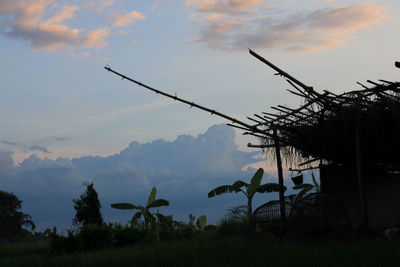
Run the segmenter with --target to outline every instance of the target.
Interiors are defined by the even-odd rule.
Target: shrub
[[[146,233],[143,229],[141,229],[129,226],[126,226],[118,224],[114,224],[112,227],[113,231],[113,237],[112,246],[124,246],[133,245],[137,244],[141,242],[145,239]]]
[[[109,225],[103,224],[99,225],[95,224],[87,224],[82,227],[79,232],[77,236],[81,244],[83,250],[94,250],[106,248],[111,246],[113,238],[113,229]]]
[[[250,230],[250,226],[247,220],[240,220],[229,218],[224,218],[219,222],[217,230],[218,235],[222,237],[226,237],[242,235],[246,235],[248,234]]]
[[[79,245],[79,241],[76,235],[74,235],[74,231],[70,230],[67,230],[67,237],[59,235],[55,232],[50,233],[50,243],[49,245],[50,249],[50,253],[53,254],[72,253],[78,250],[79,250],[80,246]]]

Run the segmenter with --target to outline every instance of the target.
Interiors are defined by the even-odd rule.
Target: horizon
[[[139,146],[157,148],[168,143],[178,159],[199,170],[200,166],[206,170],[207,177],[196,176],[196,183],[203,193],[218,180],[227,182],[230,174],[249,175],[250,169],[244,170],[246,166],[256,167],[252,154],[261,150],[246,148],[248,142],[257,144],[258,139],[245,136],[238,130],[221,130],[224,119],[188,107],[145,90],[107,73],[103,66],[108,65],[127,75],[153,87],[240,119],[265,111],[278,103],[297,108],[302,100],[286,91],[289,86],[284,79],[274,76],[274,72],[249,54],[248,47],[320,93],[326,90],[337,93],[363,88],[355,83],[381,79],[397,81],[399,73],[393,63],[399,59],[398,44],[400,2],[388,0],[363,1],[325,0],[300,1],[252,0],[161,0],[147,1],[101,0],[79,1],[51,0],[2,0],[0,4],[0,54],[3,60],[0,75],[0,119],[2,126],[0,141],[0,184],[4,188],[20,192],[36,205],[47,205],[36,197],[49,193],[52,198],[51,188],[62,193],[60,199],[66,201],[78,192],[84,179],[91,175],[101,176],[103,195],[111,182],[107,175],[116,179],[125,197],[129,195],[128,187],[138,183],[138,197],[145,195],[152,182],[167,183],[154,177],[160,173],[175,186],[190,184],[189,171],[171,156],[169,165],[163,165],[156,152],[145,154],[149,159],[141,166],[132,161],[132,155],[121,157],[121,152],[132,152],[130,144],[135,141]],[[178,150],[190,148],[202,149],[200,137],[208,134],[210,128],[218,132],[206,142],[207,154],[218,154],[220,158],[207,157],[200,153]],[[223,209],[221,205],[214,209],[206,204],[203,209],[215,219]],[[213,137],[221,141],[221,151],[213,151]],[[273,179],[275,169],[263,164],[268,173],[268,179]],[[194,188],[187,187],[181,202],[190,197],[189,192]],[[71,201],[60,206],[71,214]],[[182,209],[178,208],[181,217],[189,209],[182,204]],[[29,191],[29,185],[38,190],[33,196]],[[183,145],[179,143],[184,135],[189,136]],[[206,202],[202,196],[196,206]],[[109,170],[101,164],[111,164]],[[152,164],[166,167],[161,170]],[[220,174],[218,167],[224,169]]]

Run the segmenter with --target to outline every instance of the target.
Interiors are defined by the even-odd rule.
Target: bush
[[[51,254],[55,254],[72,253],[80,249],[78,237],[74,235],[74,231],[70,230],[67,230],[67,237],[59,235],[55,232],[51,233],[50,238],[50,243],[49,245]]]
[[[113,239],[113,228],[109,225],[103,224],[99,225],[95,224],[87,224],[82,227],[79,232],[77,236],[81,244],[83,250],[94,250],[106,248],[111,246]]]
[[[141,242],[145,239],[146,233],[145,231],[141,229],[128,226],[124,226],[119,224],[115,224],[112,226],[113,232],[113,237],[112,246],[123,246],[134,245]]]
[[[249,223],[245,220],[240,220],[229,218],[224,218],[219,222],[217,230],[217,234],[222,237],[239,236],[241,236],[249,234],[250,228],[250,227]]]

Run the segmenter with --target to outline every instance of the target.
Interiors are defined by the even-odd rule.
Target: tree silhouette
[[[22,206],[22,201],[17,198],[14,194],[4,191],[0,191],[0,239],[7,239],[12,238],[17,236],[23,232],[23,226],[28,226],[33,230],[35,229],[35,225],[31,219],[31,216],[21,212],[20,210]]]
[[[74,208],[76,212],[75,218],[73,220],[73,224],[76,225],[97,224],[98,225],[103,223],[103,220],[101,212],[101,205],[96,191],[94,188],[93,182],[89,183],[85,183],[86,187],[86,191],[81,195],[79,199],[73,199],[74,204]]]

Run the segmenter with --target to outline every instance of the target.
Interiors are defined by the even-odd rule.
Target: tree
[[[250,184],[240,180],[235,181],[232,185],[223,185],[215,188],[208,193],[208,197],[210,198],[227,193],[235,193],[242,192],[246,196],[247,200],[247,217],[250,222],[252,218],[252,201],[255,193],[260,193],[279,192],[279,185],[276,183],[268,183],[261,185],[261,182],[264,172],[262,168],[259,168],[251,179]]]
[[[103,220],[101,212],[101,205],[96,191],[94,188],[93,182],[89,183],[85,183],[86,187],[86,191],[81,195],[79,199],[73,199],[74,207],[76,214],[73,220],[73,225],[79,225],[94,224],[99,225],[103,223]]]
[[[149,196],[146,206],[136,205],[135,205],[128,203],[119,203],[111,204],[111,207],[116,209],[127,210],[139,210],[133,216],[131,222],[132,224],[136,224],[139,219],[143,216],[144,219],[145,229],[149,229],[149,223],[155,222],[156,217],[150,212],[150,208],[155,208],[163,206],[167,206],[169,205],[169,201],[162,199],[155,199],[157,190],[156,187],[153,187]]]
[[[7,238],[5,239],[16,237],[24,231],[23,227],[25,226],[29,227],[33,230],[35,229],[35,225],[32,220],[31,216],[20,211],[22,206],[22,201],[17,198],[14,194],[4,191],[0,191],[0,238]]]

